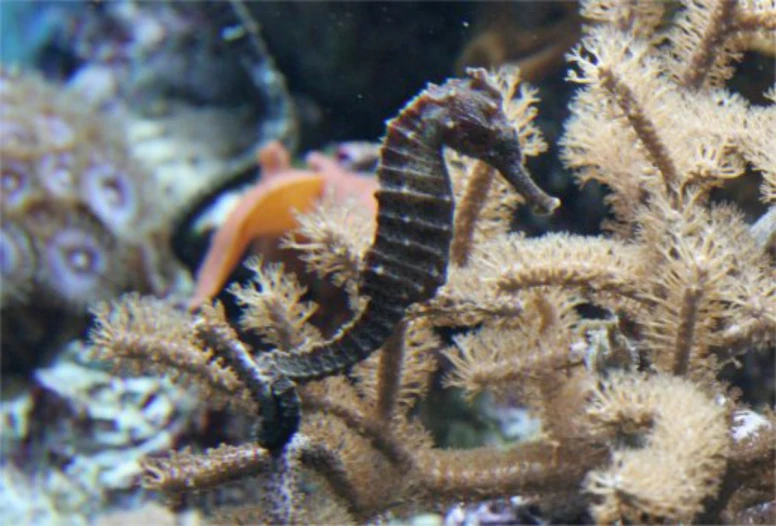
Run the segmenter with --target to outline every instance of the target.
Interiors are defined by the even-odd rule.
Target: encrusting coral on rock
[[[723,376],[743,356],[772,352],[776,342],[776,263],[770,253],[767,220],[750,225],[736,205],[712,199],[712,192],[733,178],[757,181],[763,207],[775,206],[774,91],[766,92],[767,105],[758,107],[725,87],[742,50],[763,50],[776,33],[776,5],[772,2],[684,2],[671,19],[656,2],[613,3],[604,0],[583,2],[583,13],[592,23],[570,56],[569,80],[580,85],[562,141],[562,156],[581,182],[596,181],[608,187],[611,216],[599,237],[556,233],[530,239],[509,231],[513,210],[523,201],[548,213],[559,204],[528,179],[523,161],[546,147],[532,122],[535,96],[513,70],[470,72],[470,78],[428,87],[389,122],[378,165],[378,219],[371,246],[326,203],[299,223],[306,240],[293,242],[313,270],[349,290],[355,318],[327,341],[308,320],[316,308],[293,276],[256,262],[254,283],[233,289],[243,309],[242,329],[272,344],[271,351],[256,350],[235,330],[220,304],[207,305],[191,313],[175,311],[164,301],[134,296],[96,308],[94,354],[120,368],[173,375],[197,385],[214,404],[253,416],[260,425],[242,444],[224,444],[200,454],[189,450],[146,461],[145,486],[177,496],[247,480],[261,495],[228,512],[235,521],[282,523],[313,521],[322,508],[360,522],[426,507],[516,495],[549,522],[737,523],[773,505],[776,418],[771,407],[748,408]],[[501,399],[518,399],[542,420],[541,436],[503,448],[446,449],[435,445],[415,409],[442,368],[446,387],[458,389],[470,398],[486,390]],[[318,481],[326,502],[310,500],[304,480]],[[439,337],[440,327],[456,331],[450,345]]]
[[[48,308],[75,317],[83,316],[89,303],[114,297],[131,289],[161,294],[175,282],[178,269],[169,254],[169,225],[160,205],[162,201],[152,174],[144,170],[130,155],[120,123],[97,111],[77,94],[51,84],[33,75],[3,70],[0,74],[0,157],[2,161],[2,222],[0,226],[0,245],[2,253],[0,300],[3,310],[5,347],[14,347],[23,330],[17,321]]]
[[[28,281],[9,279],[10,295],[4,302],[14,300],[13,287],[47,287],[50,301],[82,306],[96,299],[113,296],[131,286],[162,292],[164,277],[151,265],[160,263],[150,253],[164,251],[167,242],[164,218],[160,213],[152,175],[144,171],[130,155],[118,124],[96,111],[77,95],[30,75],[4,72],[0,78],[0,96],[4,109],[1,120],[3,171],[3,226],[26,241],[21,243],[8,242],[13,248],[3,270],[10,278],[16,272],[27,272]],[[32,265],[22,266],[17,262],[30,261]]]
[[[158,454],[172,447],[180,437],[194,428],[201,412],[190,390],[178,388],[168,381],[154,377],[120,377],[77,362],[74,358],[80,351],[76,343],[64,351],[52,365],[37,370],[32,380],[34,389],[13,398],[5,396],[0,407],[0,422],[2,426],[2,458],[0,462],[0,484],[4,497],[0,503],[0,514],[6,522],[45,524],[90,524],[96,513],[110,505],[125,505],[139,501],[135,489],[142,474],[141,459],[150,454]]]

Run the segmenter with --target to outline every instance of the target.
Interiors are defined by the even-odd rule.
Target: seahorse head
[[[444,110],[444,115],[438,119],[437,124],[443,144],[465,155],[479,159],[496,168],[509,183],[513,185],[536,211],[543,213],[552,212],[561,202],[545,194],[528,176],[523,166],[524,161],[516,128],[509,121],[503,110],[502,103],[503,96],[496,86],[490,81],[485,71],[481,69],[469,70],[469,79],[453,79],[440,86],[435,86],[429,89],[429,94]]]

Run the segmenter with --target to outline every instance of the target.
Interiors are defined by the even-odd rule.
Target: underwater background
[[[528,170],[543,189],[564,203],[550,218],[519,208],[511,216],[511,230],[530,237],[554,231],[597,236],[610,214],[604,200],[610,191],[594,181],[580,186],[562,160],[559,145],[577,87],[568,82],[564,55],[582,38],[583,19],[575,2],[244,2],[248,19],[235,16],[231,2],[0,0],[0,165],[2,169],[2,237],[0,243],[2,330],[2,413],[0,473],[0,518],[9,524],[206,524],[205,510],[250,499],[250,491],[240,487],[167,507],[161,497],[140,487],[140,460],[185,447],[201,450],[248,435],[252,422],[200,404],[193,389],[157,375],[114,374],[109,364],[90,358],[88,337],[93,305],[133,292],[165,298],[177,308],[188,302],[213,238],[245,191],[271,171],[256,158],[258,150],[277,141],[290,154],[294,168],[304,169],[306,153],[321,152],[352,172],[374,177],[377,147],[388,120],[428,84],[463,75],[467,67],[519,66],[522,78],[538,89],[536,124],[549,146],[546,153],[526,159]],[[472,406],[458,393],[441,392],[443,373],[436,374],[429,397],[416,409],[437,445],[456,447],[509,443],[535,434],[539,424],[515,403],[481,396]],[[418,524],[542,523],[544,516],[515,498],[444,509],[422,509],[406,520]],[[249,248],[302,274],[311,294],[325,306],[313,320],[330,333],[351,315],[345,292],[308,274],[298,256],[262,241]],[[739,369],[726,371],[726,379],[743,388],[749,403],[774,407],[773,355],[746,355]],[[773,56],[747,52],[729,86],[758,105],[774,77]],[[736,203],[750,222],[765,213],[756,184],[747,179],[714,190],[717,199]],[[237,264],[218,295],[231,319],[239,319],[243,308],[225,288],[228,283],[243,282],[253,274]],[[458,328],[437,330],[442,342],[452,342]],[[241,333],[256,348],[270,347],[262,338]],[[557,520],[592,520],[576,511]]]

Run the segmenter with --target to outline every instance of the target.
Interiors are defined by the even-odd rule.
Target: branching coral
[[[521,494],[549,517],[568,522],[581,516],[599,522],[731,522],[773,499],[774,421],[772,411],[753,412],[721,379],[722,368],[746,353],[760,353],[776,345],[776,267],[766,240],[774,238],[767,216],[751,228],[734,205],[712,202],[711,191],[730,179],[760,175],[763,203],[773,206],[772,107],[756,108],[723,86],[739,50],[773,33],[776,5],[721,2],[710,4],[688,3],[675,25],[663,29],[653,3],[586,2],[584,12],[598,19],[572,54],[570,80],[581,84],[563,140],[563,157],[582,182],[597,181],[609,187],[612,216],[605,235],[590,237],[555,234],[532,240],[509,232],[510,208],[518,202],[481,162],[450,154],[430,162],[413,140],[427,131],[418,119],[392,121],[383,150],[381,184],[417,195],[391,202],[378,193],[380,211],[375,244],[369,248],[325,208],[300,222],[308,242],[296,244],[313,270],[351,289],[356,321],[369,319],[369,309],[386,308],[392,321],[379,353],[348,361],[348,375],[335,362],[323,373],[286,377],[298,383],[303,419],[286,447],[270,454],[253,442],[211,450],[205,457],[188,453],[149,462],[148,486],[172,493],[205,488],[250,475],[265,481],[263,497],[273,502],[259,518],[269,521],[303,521],[311,518],[297,472],[300,465],[325,482],[332,503],[357,521],[415,506]],[[279,269],[255,267],[261,290],[236,289],[247,314],[242,324],[285,351],[252,354],[217,307],[205,306],[199,314],[169,313],[155,300],[133,298],[99,309],[94,341],[98,353],[115,363],[186,376],[221,403],[254,415],[260,405],[264,426],[295,405],[267,406],[252,370],[282,356],[283,370],[330,359],[308,319],[313,305],[301,302],[302,289]],[[502,451],[488,446],[462,451],[437,448],[412,411],[443,360],[449,370],[446,383],[472,396],[487,389],[504,398],[521,400],[542,418],[542,436]],[[532,155],[541,151],[531,120],[530,91],[519,90],[513,71],[485,78],[513,129],[511,139]],[[405,242],[384,227],[410,218],[408,229],[438,228],[442,221],[425,224],[414,203],[430,201],[454,228],[433,258],[424,252],[420,236]],[[486,162],[504,173],[505,144],[492,134],[467,133],[463,143],[492,152]],[[448,171],[457,208],[453,217],[443,189],[425,185],[427,174]],[[454,129],[459,124],[436,106],[423,124]],[[445,102],[464,109],[468,95],[460,84],[448,84]],[[462,332],[448,349],[434,335],[437,327],[456,327]],[[404,110],[423,114],[425,93]],[[410,278],[430,275],[435,278],[419,285]],[[527,200],[543,201],[529,188]],[[686,18],[698,31],[688,34]],[[697,46],[686,43],[700,34]]]
[[[644,379],[636,375],[612,375],[595,393],[588,410],[592,423],[603,428],[621,443],[613,452],[611,466],[604,470],[590,471],[586,483],[587,491],[602,498],[601,502],[593,505],[592,512],[598,521],[607,523],[616,521],[643,522],[657,518],[670,517],[674,520],[691,521],[702,511],[704,499],[715,496],[721,483],[729,453],[729,439],[724,407],[689,382],[679,377],[658,375]]]

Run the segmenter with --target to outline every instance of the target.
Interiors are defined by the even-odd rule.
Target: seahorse
[[[305,353],[295,354],[273,351],[257,357],[259,368],[268,372],[269,383],[262,408],[266,424],[273,420],[272,426],[264,426],[259,441],[271,449],[283,445],[295,432],[299,417],[294,385],[341,373],[366,358],[386,341],[412,304],[430,299],[445,281],[452,237],[454,204],[451,182],[442,152],[447,147],[491,165],[539,212],[550,213],[560,204],[559,200],[548,195],[533,182],[525,171],[517,133],[503,112],[501,92],[489,81],[486,71],[479,69],[469,71],[469,78],[449,80],[441,85],[430,85],[407,104],[396,117],[388,122],[380,153],[377,175],[379,188],[375,194],[378,202],[377,226],[374,241],[366,256],[360,291],[370,299],[359,317],[339,331],[331,340]]]

